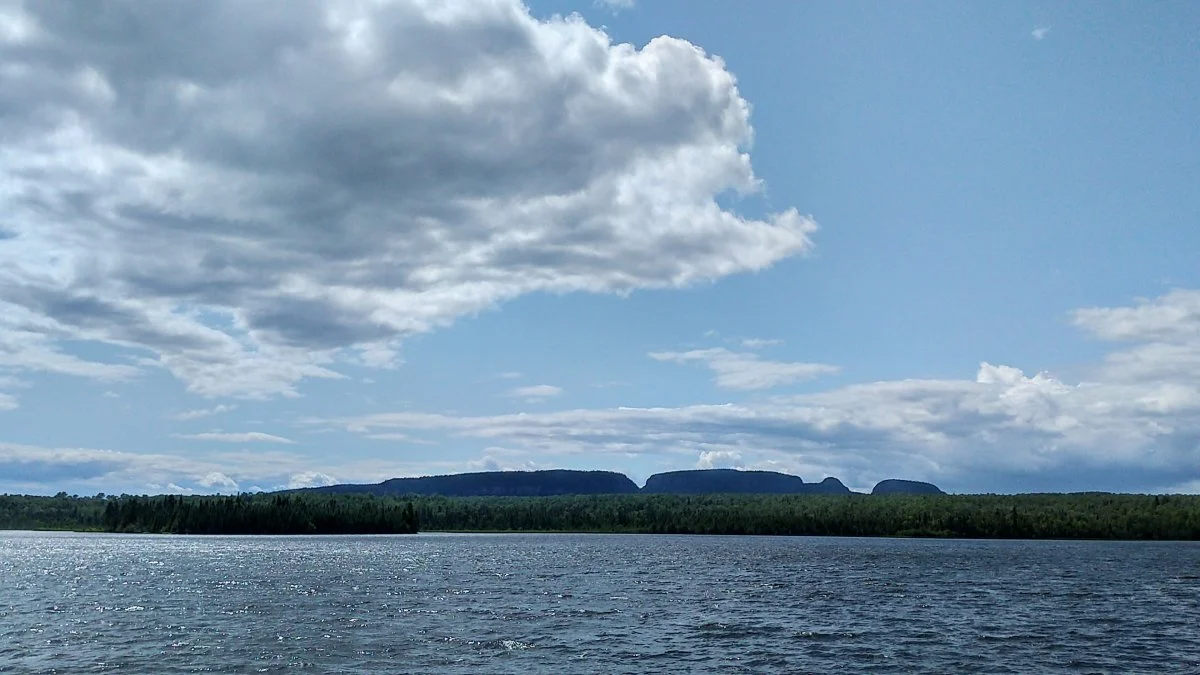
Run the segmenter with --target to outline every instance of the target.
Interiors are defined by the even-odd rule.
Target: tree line
[[[1077,494],[990,495],[634,495],[476,498],[425,497],[414,502],[424,530],[493,531],[558,531],[707,534],[853,536],[889,536],[1048,539],[1200,540],[1200,496],[1180,495],[1166,496],[1081,493]]]
[[[1011,495],[595,495],[532,497],[498,497],[380,496],[356,494],[263,494],[222,497],[196,496],[117,496],[74,497],[61,493],[53,497],[0,496],[0,529],[61,529],[91,531],[205,534],[337,534],[410,533],[420,529],[440,531],[547,531],[647,533],[1065,539],[1200,540],[1200,496],[1125,495],[1101,493]]]
[[[38,529],[141,533],[206,534],[408,534],[418,531],[418,517],[411,501],[362,495],[315,495],[311,496],[266,494],[227,496],[117,496],[74,497],[61,493],[54,497],[0,496],[0,529]]]

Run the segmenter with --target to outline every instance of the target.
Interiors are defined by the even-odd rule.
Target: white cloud
[[[37,38],[41,37],[37,25],[20,5],[9,4],[0,6],[0,42],[6,42],[12,44],[26,44]]]
[[[195,420],[232,411],[236,409],[235,405],[220,404],[210,408],[196,409],[186,411],[176,414],[172,418],[176,420],[183,421]]]
[[[1031,36],[1036,40],[1040,41],[1047,37],[1051,29],[1049,26],[1036,26],[1031,32]]]
[[[384,343],[372,343],[357,346],[358,355],[357,363],[366,367],[381,369],[394,369],[402,363],[396,344]]]
[[[695,468],[699,469],[730,468],[741,468],[742,456],[740,452],[732,450],[708,450],[700,452]]]
[[[260,442],[284,444],[292,444],[296,442],[280,436],[259,432],[241,432],[235,433],[213,432],[190,434],[175,434],[173,437],[188,440],[207,441],[233,443],[245,443]]]
[[[0,162],[0,198],[5,215],[0,267],[0,365],[112,381],[163,368],[200,396],[291,397],[305,378],[339,378],[338,364],[394,367],[400,340],[533,292],[625,293],[639,288],[676,288],[766,267],[808,249],[816,224],[793,209],[752,219],[722,207],[718,195],[759,190],[746,150],[752,140],[748,109],[724,63],[683,40],[660,36],[640,48],[617,43],[576,16],[539,21],[518,1],[419,3],[298,3],[283,14],[265,5],[215,1],[182,5],[117,1],[94,13],[47,2],[6,9],[0,52],[0,133],[6,140]],[[136,359],[132,364],[86,360],[63,351],[71,341],[103,343]]]
[[[543,464],[528,458],[528,453],[501,447],[490,447],[485,449],[481,457],[467,461],[465,467],[466,471],[532,471],[553,468],[551,465]]]
[[[397,433],[379,433],[377,434],[369,434],[365,438],[384,441],[399,442],[407,444],[426,445],[436,445],[436,443],[428,440],[417,438],[407,434]]]
[[[0,292],[0,367],[5,367],[28,371],[53,373],[107,382],[127,380],[137,376],[141,371],[137,366],[89,361],[63,352],[53,344],[52,337],[57,331],[55,326],[31,317],[30,313],[5,301],[2,292]],[[4,273],[0,271],[0,291],[3,287]],[[4,249],[0,249],[0,261],[4,260]],[[0,175],[3,175],[3,164],[0,160]],[[0,190],[0,200],[4,196]]]
[[[1169,486],[1162,490],[1163,493],[1176,494],[1200,494],[1200,478],[1183,483]]]
[[[1177,289],[1156,299],[1142,299],[1134,307],[1101,308],[1097,307],[1080,309],[1073,312],[1074,323],[1099,338],[1112,341],[1145,342],[1172,344],[1192,344],[1200,340],[1200,290]]]
[[[288,489],[297,489],[333,485],[339,482],[336,478],[327,474],[319,472],[304,472],[290,476],[287,486]]]
[[[88,448],[51,448],[0,442],[0,481],[9,486],[0,490],[11,489],[55,492],[63,485],[76,483],[93,484],[102,489],[108,489],[116,482],[123,482],[127,485],[185,483],[198,481],[218,468],[205,460],[189,457],[160,454],[143,454]]]
[[[1200,376],[1200,291],[1180,289],[1151,300],[1142,300],[1132,307],[1078,309],[1072,316],[1075,324],[1099,339],[1134,344],[1107,355],[1102,366],[1094,373],[1096,381],[1125,385],[1141,392],[1140,400],[1155,400],[1160,405],[1176,404],[1186,405]]]
[[[239,484],[233,479],[221,472],[214,471],[207,474],[196,482],[201,486],[216,492],[229,493],[237,493],[239,490]]]
[[[606,8],[614,12],[631,9],[636,5],[635,0],[594,0],[594,6]]]
[[[3,391],[0,391],[0,412],[17,409],[19,406],[19,400],[14,394]],[[13,376],[0,375],[0,390],[25,388],[30,384]]]
[[[740,340],[740,344],[743,348],[752,349],[760,349],[766,347],[783,345],[785,340],[777,339],[749,338],[744,338]]]
[[[831,474],[854,486],[869,486],[882,478],[901,477],[947,483],[953,489],[1116,489],[1159,490],[1200,480],[1200,341],[1197,337],[1196,291],[1178,291],[1131,308],[1089,309],[1074,314],[1077,323],[1100,337],[1140,342],[1113,350],[1082,382],[1068,383],[1048,373],[1028,375],[1016,367],[981,363],[972,378],[888,381],[851,385],[816,394],[775,397],[750,403],[657,408],[587,409],[491,416],[458,416],[415,413],[394,413],[357,417],[339,422],[363,433],[415,430],[435,431],[544,453],[685,455],[706,462],[737,460],[749,468],[776,466],[812,479]]]
[[[517,387],[509,391],[510,396],[520,398],[538,400],[560,396],[563,392],[563,389],[556,386],[545,384]]]
[[[269,491],[306,482],[313,485],[328,483],[334,475],[356,482],[377,482],[394,476],[428,472],[431,466],[342,457],[318,459],[303,455],[267,450],[206,453],[189,452],[180,454],[142,453],[86,448],[51,448],[0,442],[0,492],[52,494],[62,489],[77,490],[79,494],[93,494],[99,491],[160,492],[173,486],[184,493],[236,492],[241,484],[250,484],[252,491],[266,486]],[[445,463],[446,467],[462,470],[462,463]]]
[[[827,364],[771,361],[762,359],[755,354],[734,352],[722,348],[712,348],[680,352],[653,352],[648,355],[655,360],[679,363],[699,362],[710,368],[716,375],[716,385],[725,388],[743,390],[767,389],[838,372],[838,367]]]

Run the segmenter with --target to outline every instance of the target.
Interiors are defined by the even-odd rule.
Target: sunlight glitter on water
[[[665,672],[1049,672],[1073,670],[1173,673],[1200,672],[1200,646],[1193,627],[1200,621],[1200,545],[1184,543],[1010,542],[583,535],[429,536],[342,538],[167,537],[0,533],[0,561],[6,582],[0,588],[0,673],[107,671],[162,673],[275,671],[460,673]]]

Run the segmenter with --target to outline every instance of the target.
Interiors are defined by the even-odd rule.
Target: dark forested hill
[[[709,469],[666,472],[650,476],[642,491],[651,494],[848,494],[850,490],[835,478],[827,478],[819,483],[806,483],[798,476],[768,471],[746,471],[730,469]]]
[[[895,479],[887,479],[876,484],[872,490],[871,494],[876,495],[901,494],[944,494],[942,490],[935,485],[925,482]]]
[[[537,496],[615,494],[630,494],[639,492],[637,485],[623,474],[605,471],[547,470],[543,471],[495,471],[409,478],[394,478],[378,484],[356,485],[336,485],[304,490],[308,492],[331,493],[366,493],[382,495],[503,496]]]

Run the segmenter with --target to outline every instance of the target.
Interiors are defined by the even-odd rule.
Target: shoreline
[[[233,537],[240,538],[325,538],[386,537],[405,538],[423,535],[490,535],[497,536],[530,535],[544,536],[557,535],[617,536],[706,537],[718,538],[739,537],[782,539],[858,539],[881,540],[990,542],[1050,542],[1067,543],[1071,542],[1126,543],[1189,543],[1200,544],[1200,539],[1151,539],[1117,538],[1061,537],[1054,538],[879,535],[749,534],[725,533],[684,533],[602,530],[424,530],[412,533],[339,533],[293,534],[262,533],[216,534],[162,532],[116,532],[100,530],[40,529],[0,529],[0,536],[8,534],[39,535],[55,534],[78,535],[137,536],[195,538]]]
[[[1151,541],[1200,541],[1200,495],[1123,495],[1096,493],[1012,495],[888,495],[884,496],[778,495],[581,495],[538,497],[473,497],[292,494],[224,496],[98,497],[0,497],[0,527],[47,532],[238,535],[350,535],[427,533],[496,534],[621,534],[815,536],[928,539]]]

